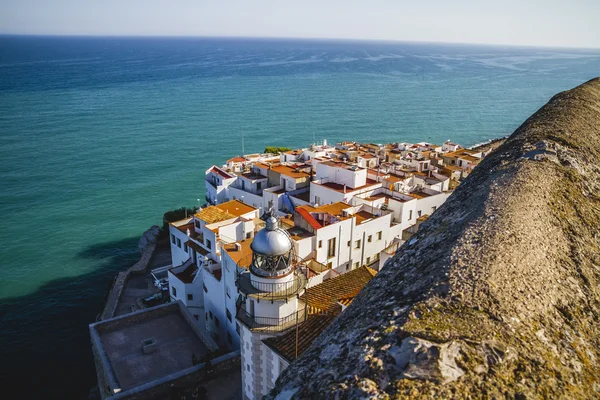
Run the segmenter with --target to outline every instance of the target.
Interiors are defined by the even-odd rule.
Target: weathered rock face
[[[346,311],[331,324],[309,349],[280,376],[275,389],[266,397],[321,398],[413,398],[417,396],[447,398],[600,398],[600,82],[598,78],[574,89],[559,94],[524,123],[504,144],[485,160],[368,285]]]
[[[146,248],[151,244],[156,243],[158,235],[159,235],[160,227],[154,225],[146,231],[143,234],[139,241],[138,246],[140,252],[143,253]]]

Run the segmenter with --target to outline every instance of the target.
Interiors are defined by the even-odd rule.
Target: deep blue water
[[[203,175],[208,167],[240,153],[243,134],[247,153],[261,151],[266,145],[301,146],[326,138],[330,143],[342,140],[380,142],[425,140],[438,143],[450,138],[466,146],[511,133],[519,124],[558,91],[568,89],[600,74],[600,51],[371,42],[211,39],[0,37],[0,262],[1,374],[3,389],[14,385],[23,391],[23,397],[82,398],[95,381],[87,328],[99,312],[112,275],[136,261],[138,236],[149,226],[160,222],[163,211],[183,205],[195,205],[204,198]]]

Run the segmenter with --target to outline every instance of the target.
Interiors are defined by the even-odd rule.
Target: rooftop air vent
[[[157,349],[156,343],[155,339],[151,338],[143,340],[142,341],[142,350],[144,354],[150,354],[154,353]]]

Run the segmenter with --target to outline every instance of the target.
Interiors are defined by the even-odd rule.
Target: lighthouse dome
[[[292,244],[289,235],[283,230],[279,226],[278,220],[275,216],[271,215],[266,220],[266,226],[256,234],[251,244],[251,248],[254,253],[258,253],[265,256],[279,256],[288,254],[292,248]]]

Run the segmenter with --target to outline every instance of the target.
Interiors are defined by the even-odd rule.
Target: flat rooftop
[[[381,184],[374,180],[367,178],[366,180],[366,184],[355,188],[346,187],[346,193],[350,193],[361,190],[366,189],[372,186],[377,186],[375,185],[381,186]],[[311,184],[315,184],[326,187],[332,190],[343,193],[344,191],[344,185],[332,182],[318,183],[313,181]]]
[[[212,351],[216,350],[217,346],[212,339],[200,331],[180,302],[173,302],[96,323],[90,325],[90,332],[95,346],[99,353],[106,355],[103,359],[103,368],[122,391],[130,389],[168,376],[194,366],[192,362],[193,357],[200,359]],[[154,340],[155,350],[149,353],[144,353],[142,342],[149,339]]]

